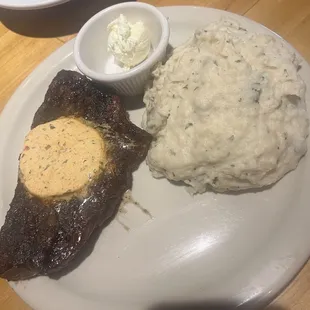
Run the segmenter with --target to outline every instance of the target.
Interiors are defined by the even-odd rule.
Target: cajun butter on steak
[[[132,186],[132,173],[144,159],[151,141],[151,136],[131,123],[117,96],[99,90],[85,77],[76,72],[61,70],[50,84],[43,103],[36,112],[31,129],[20,158],[20,171],[14,196],[0,232],[0,277],[10,280],[20,280],[42,275],[49,275],[74,265],[73,261],[83,249],[95,231],[107,225],[116,213],[121,203],[123,194]],[[77,170],[85,168],[90,173],[88,179]],[[63,130],[64,136],[58,138],[54,135]],[[40,177],[35,185],[35,178],[29,177],[33,174]],[[62,182],[61,177],[70,179],[68,183]],[[42,129],[46,129],[46,137],[41,136]],[[58,142],[66,145],[58,146]],[[72,159],[72,166],[68,163]],[[93,140],[95,144],[89,144]],[[80,191],[83,187],[82,196]]]
[[[99,133],[93,128],[74,118],[60,118],[58,119],[38,126],[30,131],[25,140],[24,149],[20,158],[20,167],[21,179],[31,194],[41,197],[48,197],[59,196],[80,191],[98,174],[100,169],[103,169],[106,161],[105,144]]]

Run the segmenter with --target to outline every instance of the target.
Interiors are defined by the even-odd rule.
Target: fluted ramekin
[[[74,56],[76,64],[80,71],[92,80],[103,84],[113,88],[118,94],[130,96],[142,93],[152,70],[156,64],[162,61],[166,54],[170,32],[168,20],[157,8],[149,4],[133,2],[126,2],[109,7],[93,16],[81,29],[77,35],[74,47]],[[125,15],[130,22],[142,21],[148,29],[152,45],[152,50],[148,58],[138,65],[127,71],[115,73],[107,73],[107,69],[109,56],[107,49],[108,36],[107,25],[121,14]]]

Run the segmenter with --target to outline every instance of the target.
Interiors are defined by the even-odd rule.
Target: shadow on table
[[[33,37],[58,37],[77,33],[84,23],[92,16],[101,10],[105,8],[118,3],[127,2],[126,0],[72,0],[67,3],[57,6],[49,8],[29,11],[0,9],[0,21],[9,29],[21,35]]]
[[[219,301],[213,301],[215,302],[210,302],[184,303],[186,302],[180,303],[165,303],[153,305],[152,307],[148,308],[148,310],[231,310],[235,309],[250,310],[264,310],[262,309],[269,310],[289,310],[279,306],[275,305],[271,305],[266,308],[255,308],[248,306],[249,307],[245,306],[238,307],[238,304],[227,303]]]

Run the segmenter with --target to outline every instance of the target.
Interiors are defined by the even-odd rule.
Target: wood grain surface
[[[11,11],[0,8],[0,112],[16,88],[23,80],[41,61],[75,35],[85,21],[98,11],[108,6],[123,1],[103,0],[75,0],[66,4],[52,8],[34,11]],[[211,7],[226,10],[246,16],[264,25],[278,33],[293,45],[306,59],[310,62],[310,0],[147,0],[145,1],[156,6],[177,5],[194,5]],[[310,263],[308,263],[290,285],[267,309],[274,310],[310,310]],[[0,280],[0,310],[31,310],[14,292],[4,280]]]

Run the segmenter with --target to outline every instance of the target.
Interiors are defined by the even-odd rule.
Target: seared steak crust
[[[89,185],[86,194],[72,196],[66,199],[62,197],[46,200],[31,196],[19,178],[14,197],[12,201],[3,226],[0,232],[0,276],[9,280],[18,280],[25,279],[39,275],[48,275],[66,268],[84,246],[96,228],[101,227],[110,220],[117,211],[124,193],[127,189],[131,187],[132,173],[145,158],[151,139],[150,135],[130,122],[117,96],[106,94],[96,88],[87,78],[76,72],[63,70],[57,74],[49,87],[43,103],[36,113],[33,121],[32,128],[64,116],[76,117],[84,119],[86,123],[97,129],[101,134],[108,146],[107,154],[108,161],[105,167],[96,180]]]

